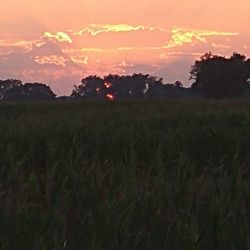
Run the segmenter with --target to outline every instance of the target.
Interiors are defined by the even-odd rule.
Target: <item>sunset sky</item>
[[[108,73],[129,74],[141,72],[148,73],[164,78],[166,83],[181,80],[187,87],[190,82],[188,81],[190,68],[194,61],[206,52],[228,56],[235,51],[250,56],[250,30],[249,26],[250,16],[249,12],[250,6],[250,0],[191,0],[153,0],[33,0],[9,0],[0,2],[0,79],[17,78],[25,82],[42,82],[49,85],[57,95],[70,94],[73,85],[77,85],[84,76],[91,74],[103,75]]]

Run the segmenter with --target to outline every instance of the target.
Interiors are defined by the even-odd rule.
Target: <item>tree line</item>
[[[94,75],[88,76],[82,79],[81,84],[75,85],[70,96],[61,97],[57,97],[47,84],[40,83],[23,83],[19,80],[12,79],[0,80],[0,100],[5,101],[38,101],[61,100],[97,100],[104,101],[154,99],[203,98],[231,98],[250,97],[250,59],[243,55],[235,53],[228,58],[207,53],[198,60],[196,60],[190,71],[190,80],[194,80],[190,88],[185,88],[180,81],[170,84],[164,84],[163,79],[147,74],[120,75],[112,74],[102,77]]]

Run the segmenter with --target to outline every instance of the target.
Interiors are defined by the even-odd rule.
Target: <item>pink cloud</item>
[[[105,25],[87,26],[80,31],[74,31],[46,32],[42,35],[28,39],[5,39],[0,40],[0,77],[19,78],[24,81],[38,81],[50,83],[53,90],[59,94],[69,94],[74,84],[80,83],[80,79],[89,74],[95,74],[104,75],[110,73],[128,74],[137,73],[148,73],[163,77],[169,81],[180,80],[188,83],[189,70],[194,60],[206,52],[211,51],[215,53],[224,52],[230,53],[234,46],[235,41],[239,42],[238,37],[235,32],[224,32],[199,30],[174,29],[169,31],[164,28],[157,26],[133,25]]]

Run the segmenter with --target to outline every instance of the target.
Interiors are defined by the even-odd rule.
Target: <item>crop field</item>
[[[116,250],[150,249],[189,250],[196,249],[219,250],[250,249],[250,100],[218,101],[204,101],[194,101],[95,103],[74,102],[26,103],[0,103],[0,250],[64,250]]]

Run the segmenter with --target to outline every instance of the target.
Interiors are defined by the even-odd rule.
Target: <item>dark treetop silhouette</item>
[[[201,57],[201,60],[194,62],[196,63],[192,66],[191,75],[191,79],[194,79],[195,81],[192,86],[192,89],[202,94],[203,96],[213,98],[227,98],[242,97],[248,95],[249,90],[250,68],[250,59],[246,59],[245,55],[242,55],[235,53],[229,58],[213,55],[210,52]]]
[[[190,79],[194,81],[191,88],[184,88],[181,82],[177,81],[173,84],[163,84],[163,79],[148,74],[118,75],[114,75],[110,74],[103,77],[93,75],[85,77],[78,86],[75,86],[70,97],[58,97],[53,93],[49,86],[41,83],[30,83],[22,84],[21,81],[12,79],[0,81],[0,100],[9,101],[44,101],[57,99],[60,100],[65,100],[69,99],[74,100],[105,100],[109,101],[120,100],[162,99],[195,98],[234,98],[250,96],[250,59],[247,59],[246,56],[235,53],[229,58],[206,53],[192,66],[190,74]]]
[[[41,83],[28,83],[22,84],[22,82],[18,80],[15,80],[12,79],[8,80],[0,81],[0,96],[1,100],[6,101],[44,101],[53,100],[56,96],[52,91],[49,86],[46,85]]]
[[[153,99],[176,98],[184,98],[193,97],[196,95],[189,89],[183,87],[181,82],[178,81],[174,84],[163,84],[163,79],[148,75],[149,74],[137,74],[121,76],[117,75],[112,75],[110,74],[102,78],[97,76],[89,76],[83,79],[81,85],[75,86],[73,91],[71,97],[75,99],[84,99],[107,100],[111,101],[116,100],[130,100]]]

